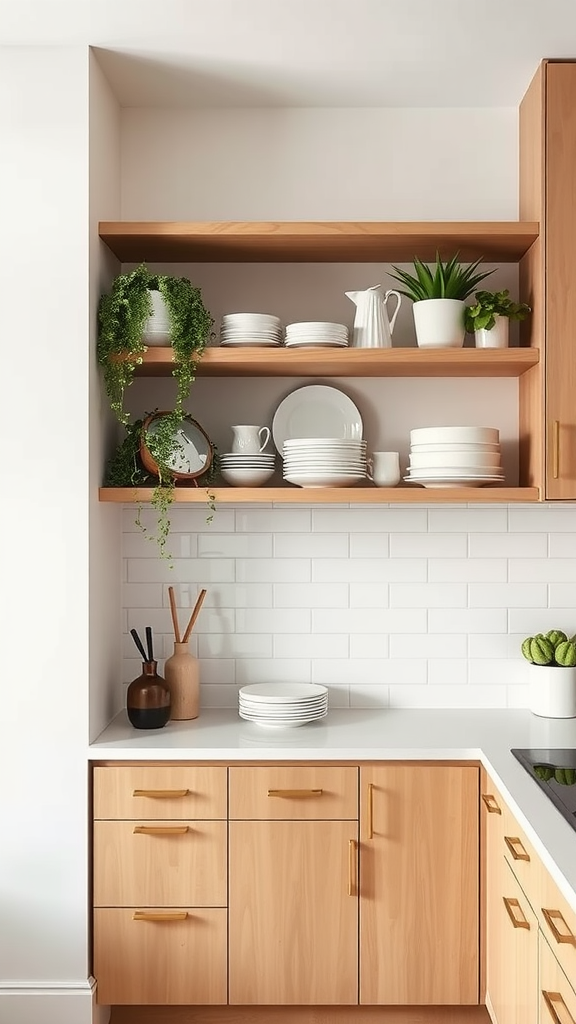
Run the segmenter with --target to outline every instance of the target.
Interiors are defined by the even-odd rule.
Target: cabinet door
[[[230,871],[229,894],[229,1004],[329,1005],[357,1003],[358,948],[357,847],[357,821],[231,821],[229,828]]]
[[[504,886],[504,870],[506,866],[503,850],[504,818],[504,804],[500,796],[487,778],[486,773],[482,770],[481,814],[482,818],[485,891],[485,939],[486,979],[486,1000],[493,1009],[499,1024],[500,1024],[500,1008],[504,1001],[502,993],[505,982],[504,954],[503,949],[505,937],[502,927],[502,897]]]
[[[489,954],[489,962],[494,963],[496,954],[499,959],[497,983],[490,991],[490,1001],[498,1024],[537,1024],[538,1020],[538,922],[525,895],[507,862],[501,857],[497,871],[500,882],[500,891],[491,895],[493,899],[491,928],[487,940],[495,947]]]
[[[360,1002],[364,1004],[478,1004],[479,995],[479,893],[478,818],[479,770],[474,767],[410,765],[371,766],[361,769],[360,928]]]
[[[576,978],[566,976],[545,939],[541,937],[540,944],[540,1024],[576,1024],[576,991],[569,982],[576,983]]]

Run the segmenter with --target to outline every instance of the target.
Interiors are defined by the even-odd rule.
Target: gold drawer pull
[[[559,910],[542,908],[542,912],[547,923],[557,943],[564,943],[571,944],[576,946],[576,937],[570,929],[562,914]],[[557,926],[556,921],[559,921],[566,931],[560,931]]]
[[[502,812],[495,798],[492,794],[481,794],[481,797],[489,813],[494,813],[501,814]]]
[[[524,915],[519,902],[516,898],[511,898],[503,897],[503,901],[507,912],[514,928],[524,928],[530,931],[530,924]]]
[[[368,793],[367,802],[368,806],[367,811],[367,825],[368,839],[372,839],[374,835],[373,820],[373,798],[374,784],[370,783],[368,785]]]
[[[555,1024],[576,1024],[563,999],[561,994],[557,992],[548,992],[542,989],[542,994],[547,1007]]]
[[[559,475],[560,449],[560,420],[553,420],[553,479],[558,479]]]
[[[132,792],[134,797],[141,797],[165,799],[183,798],[190,793],[189,789],[171,790],[160,790],[136,789]]]
[[[348,892],[348,896],[356,896],[356,840],[349,840],[349,863]]]
[[[187,919],[188,915],[188,911],[173,911],[161,912],[135,911],[133,915],[133,921],[166,922],[182,921]]]
[[[317,796],[321,796],[323,794],[323,790],[320,788],[316,789],[269,789],[267,792],[268,797],[297,798],[305,798]]]
[[[512,837],[504,836],[504,840],[514,860],[521,860],[529,862],[530,861],[530,857],[523,845],[519,837]]]
[[[169,826],[152,826],[136,825],[133,830],[133,834],[138,834],[156,836],[183,835],[189,831],[189,825]]]

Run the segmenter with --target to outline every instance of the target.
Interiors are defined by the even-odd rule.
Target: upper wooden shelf
[[[390,488],[380,488],[373,486],[349,488],[302,488],[289,485],[253,488],[176,486],[172,494],[172,501],[179,503],[207,504],[212,496],[218,509],[218,504],[271,503],[294,504],[340,504],[344,503],[355,504],[409,503],[424,504],[453,502],[484,503],[534,502],[540,500],[540,493],[537,487],[488,486],[479,488],[461,487],[438,489],[407,485]],[[117,488],[101,487],[99,491],[99,501],[126,504],[142,504],[152,502],[153,488]]]
[[[416,255],[423,260],[435,260],[437,250],[445,260],[458,251],[463,262],[480,258],[494,262],[518,262],[538,237],[539,225],[534,222],[100,222],[99,235],[121,262],[411,262]]]
[[[265,376],[396,377],[518,377],[539,362],[539,351],[534,348],[482,349],[471,348],[426,350],[414,348],[367,349],[345,348],[332,348],[300,349],[249,347],[236,348],[214,346],[206,349],[198,364],[197,376],[232,376],[236,377]],[[173,349],[161,347],[150,347],[143,355],[143,361],[136,369],[136,375],[160,377],[171,375],[174,368]]]

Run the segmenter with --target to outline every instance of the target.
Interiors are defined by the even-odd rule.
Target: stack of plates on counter
[[[342,324],[326,322],[298,322],[286,325],[285,336],[286,347],[317,347],[321,346],[338,347],[346,347],[348,343],[348,328]]]
[[[282,728],[298,726],[319,720],[326,716],[328,707],[328,692],[325,686],[307,683],[259,683],[242,686],[239,691],[239,714],[241,718],[262,726]]]
[[[285,441],[283,447],[283,476],[286,481],[304,487],[330,487],[353,486],[367,477],[367,463],[366,440],[341,440],[337,438],[302,438]]]
[[[503,482],[505,478],[502,469],[498,428],[489,427],[455,426],[419,428],[410,431],[410,463],[404,480],[428,487],[444,488],[458,486],[477,487]]]
[[[220,333],[220,344],[224,346],[249,346],[272,347],[282,345],[282,326],[279,318],[275,315],[260,313],[231,313],[223,315]]]

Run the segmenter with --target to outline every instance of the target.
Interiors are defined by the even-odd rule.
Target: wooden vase
[[[199,668],[198,661],[189,651],[187,643],[174,642],[174,653],[165,661],[164,672],[165,679],[170,691],[171,699],[171,719],[176,720],[189,720],[197,718],[199,713]]]

